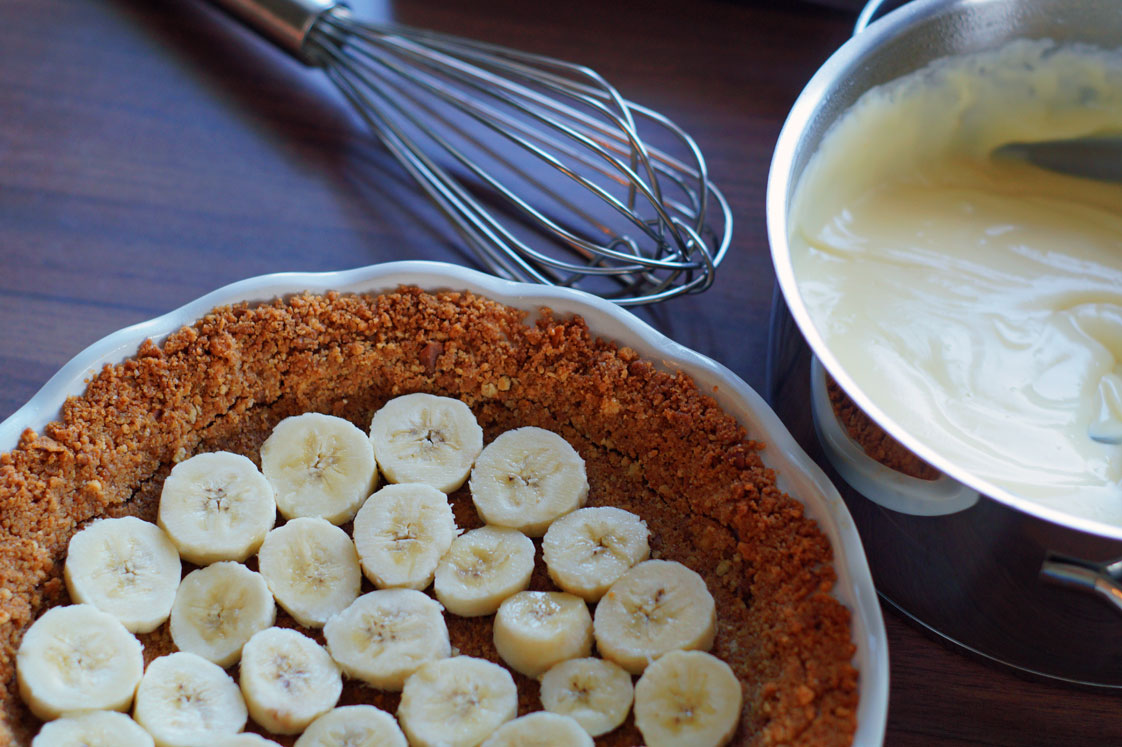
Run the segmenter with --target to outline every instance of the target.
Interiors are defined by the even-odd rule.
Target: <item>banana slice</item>
[[[422,590],[432,583],[436,567],[441,557],[446,553],[457,533],[455,519],[446,495],[433,487],[419,483],[404,483],[385,486],[369,497],[355,517],[353,529],[354,542],[365,574],[379,589],[397,587]]]
[[[458,656],[428,663],[411,675],[405,683],[397,715],[410,744],[416,747],[473,747],[488,737],[502,724],[515,718],[518,704],[517,688],[510,673],[502,667],[482,659],[465,656]]]
[[[702,577],[677,561],[649,560],[638,564],[614,583],[597,605],[594,618],[594,632],[598,650],[603,657],[614,661],[632,674],[640,674],[653,661],[667,652],[678,649],[708,650],[713,644],[716,621],[715,603]]]
[[[434,591],[437,598],[449,612],[464,617],[484,616],[494,613],[506,598],[528,587],[533,570],[535,549],[531,539],[514,529],[486,526],[468,532],[455,539],[437,567],[434,582]]]
[[[634,692],[631,676],[617,664],[598,658],[582,658],[563,661],[552,668],[540,679],[540,697],[543,707],[548,711],[572,717],[593,737],[608,733],[623,724],[631,708]]]
[[[343,610],[357,598],[361,588],[362,574],[353,542],[345,531],[321,518],[296,518],[267,534],[258,556],[259,571],[279,604],[302,626],[315,628],[322,627],[331,616]]]
[[[71,537],[64,569],[64,576],[71,600],[76,603],[90,604],[118,619],[131,633],[150,633],[166,621],[174,601],[181,574],[180,558],[175,546],[163,530],[154,524],[134,517],[96,520]]]
[[[247,720],[247,707],[237,684],[221,667],[197,655],[186,652],[177,652],[154,659],[149,665],[137,690],[133,716],[153,737],[158,747],[194,747],[211,744],[221,736],[235,734],[243,730]]]
[[[45,724],[31,743],[31,747],[154,747],[153,739],[142,727],[125,714],[114,711],[88,711],[69,716],[63,717]]]
[[[452,656],[449,636],[441,605],[420,591],[409,589],[386,589],[372,592],[359,597],[347,608],[327,621],[324,631],[328,651],[348,676],[362,680],[379,689],[400,692],[407,677],[428,661]]]
[[[342,676],[338,667],[324,648],[310,638],[293,629],[274,627],[256,633],[245,646],[239,668],[241,690],[253,720],[271,732],[279,734],[294,734],[300,732],[319,716],[334,708],[342,692]]]
[[[458,489],[464,482],[483,446],[483,433],[469,407],[459,400],[422,393],[416,393],[398,397],[386,403],[372,418],[370,436],[379,467],[388,480],[396,483],[417,482],[427,484],[445,493]]]
[[[590,602],[597,602],[612,584],[630,568],[649,557],[649,532],[645,523],[633,513],[614,507],[580,508],[556,520],[547,530],[542,543],[543,556],[549,576],[562,590],[577,595]]]
[[[355,705],[336,708],[316,719],[296,741],[294,747],[407,747],[406,738],[392,715],[370,705]]]
[[[226,452],[201,453],[177,464],[164,482],[158,512],[158,523],[169,535],[184,559],[200,566],[223,560],[243,561],[256,552],[268,531],[273,528],[276,520],[276,503],[273,489],[251,460],[242,455]]]
[[[277,506],[284,518],[318,517],[339,525],[350,520],[377,485],[377,468],[371,443],[363,432],[348,421],[338,417],[317,413],[307,413],[281,420],[261,447],[262,472],[275,489]]]
[[[547,712],[536,712],[515,719],[504,724],[482,743],[481,747],[592,747],[593,743],[592,739],[576,721],[569,717]]]
[[[143,672],[143,657],[141,643],[115,617],[88,604],[53,607],[32,624],[25,634],[17,652],[17,675],[20,694],[34,715],[43,720],[54,719],[66,712],[80,710],[127,710]]]
[[[493,625],[493,638],[496,649],[504,661],[513,669],[530,677],[538,677],[560,661],[590,656],[593,640],[592,617],[584,600],[574,595],[560,592],[524,591],[515,594],[503,601],[498,610]]]
[[[635,722],[648,747],[720,747],[731,740],[739,724],[742,701],[741,685],[731,668],[718,658],[702,651],[674,651],[663,656],[648,667],[635,685]]]
[[[583,505],[587,498],[589,488],[583,460],[571,445],[556,433],[536,427],[523,427],[503,433],[481,452],[471,473],[470,488],[476,509],[486,523],[518,529],[532,537],[541,537],[553,521]]]
[[[282,747],[276,742],[265,738],[259,735],[251,733],[241,733],[236,735],[220,737],[207,743],[208,747]]]
[[[224,668],[228,668],[240,659],[243,646],[257,632],[273,625],[276,617],[276,608],[273,597],[263,577],[237,562],[222,561],[191,572],[181,582],[170,617],[170,632],[173,642],[179,650],[197,654]]]

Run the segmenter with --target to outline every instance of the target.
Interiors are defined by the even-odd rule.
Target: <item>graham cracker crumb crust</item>
[[[224,449],[258,460],[258,449],[277,421],[312,410],[342,416],[367,431],[373,413],[394,396],[420,391],[458,398],[472,407],[488,442],[507,429],[530,424],[561,433],[586,460],[590,490],[588,506],[613,505],[638,513],[650,526],[652,556],[681,561],[702,575],[716,600],[719,620],[713,653],[729,663],[741,681],[746,701],[735,745],[850,745],[856,728],[857,682],[848,610],[829,594],[836,580],[829,542],[797,501],[781,492],[759,456],[764,444],[754,441],[685,375],[660,371],[633,351],[593,337],[580,317],[557,319],[547,310],[530,326],[523,312],[473,294],[402,289],[381,295],[301,295],[263,305],[222,307],[171,335],[161,346],[146,341],[133,359],[103,369],[41,434],[25,431],[16,449],[0,457],[0,744],[27,744],[40,726],[21,703],[15,681],[15,653],[26,627],[50,606],[68,602],[61,569],[71,534],[94,517],[132,515],[154,521],[163,480],[175,463],[200,452]],[[447,616],[452,645],[458,652],[500,661],[492,642],[491,619]],[[368,702],[394,713],[399,696],[348,681],[340,705]],[[480,525],[466,487],[451,496],[457,523],[466,530]],[[520,694],[519,715],[540,709],[537,682],[514,673]],[[173,649],[166,626],[141,637],[147,661]],[[630,716],[624,726],[596,741],[602,745],[637,745],[643,742]],[[537,565],[530,589],[552,590],[537,541]],[[295,625],[280,609],[277,624]]]

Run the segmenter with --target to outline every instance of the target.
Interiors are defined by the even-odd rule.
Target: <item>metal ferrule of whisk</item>
[[[224,8],[285,50],[307,64],[317,63],[304,52],[305,42],[313,25],[324,13],[346,7],[332,0],[213,0],[216,4]]]
[[[327,0],[213,0],[306,64],[323,69],[372,130],[459,231],[482,264],[496,274],[510,279],[579,288],[627,306],[648,303],[707,289],[730,244],[733,218],[725,198],[709,179],[705,162],[695,141],[666,117],[625,99],[594,71],[579,65],[472,40],[405,27],[358,22],[344,5]]]

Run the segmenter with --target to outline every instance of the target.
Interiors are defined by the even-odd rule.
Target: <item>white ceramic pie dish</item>
[[[79,353],[51,378],[35,396],[0,425],[0,452],[13,449],[25,428],[39,431],[58,417],[65,398],[83,393],[88,378],[107,364],[114,364],[133,356],[145,338],[158,342],[183,326],[191,324],[218,305],[269,300],[306,291],[375,292],[392,290],[405,283],[429,290],[467,290],[531,312],[546,306],[561,314],[580,314],[595,335],[630,347],[648,360],[691,375],[701,391],[711,392],[722,408],[741,422],[752,437],[768,443],[762,455],[768,466],[776,470],[779,487],[803,503],[832,543],[838,580],[834,594],[851,610],[853,638],[857,650],[853,661],[859,672],[858,727],[854,744],[863,747],[882,744],[887,717],[889,674],[886,636],[881,612],[858,533],[838,491],[799,446],[765,401],[729,369],[667,338],[630,313],[606,301],[578,291],[510,282],[450,264],[414,261],[389,263],[345,271],[325,273],[283,273],[259,276],[228,285],[164,315],[110,334]]]

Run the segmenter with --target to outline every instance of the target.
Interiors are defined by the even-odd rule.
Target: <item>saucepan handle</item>
[[[1105,563],[1097,563],[1052,553],[1046,558],[1041,567],[1040,576],[1048,582],[1093,594],[1102,599],[1118,612],[1122,613],[1122,560]]]

